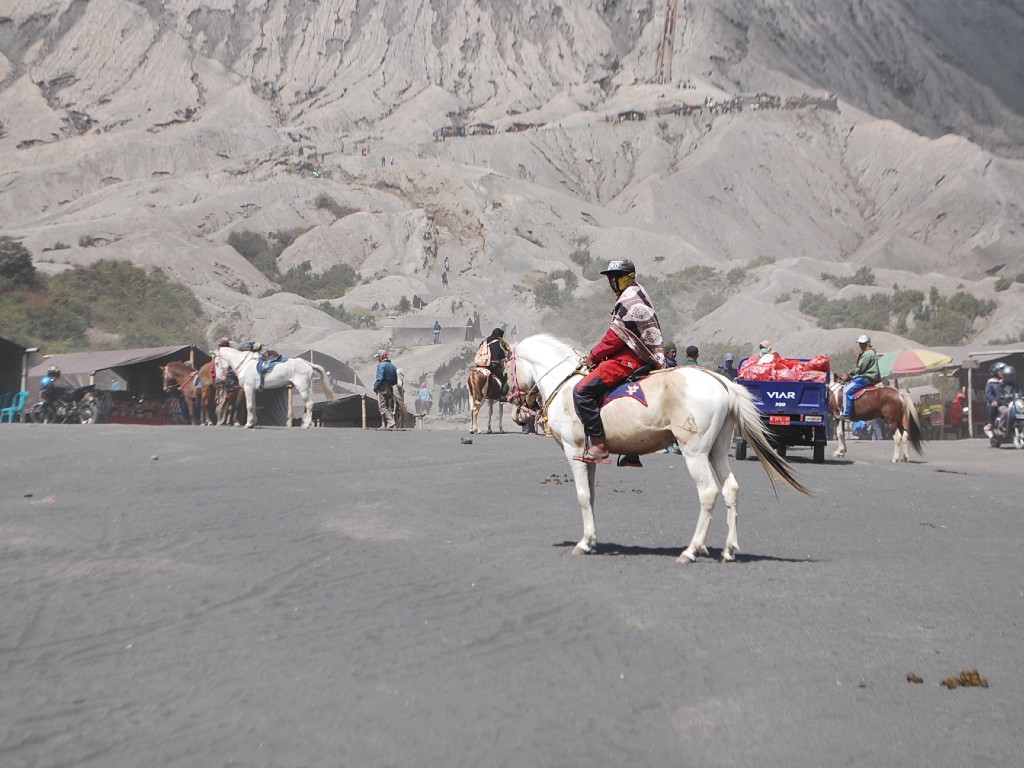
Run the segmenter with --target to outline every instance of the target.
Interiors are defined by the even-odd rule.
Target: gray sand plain
[[[778,501],[756,461],[733,462],[741,488],[739,563],[675,563],[696,522],[694,487],[678,456],[652,454],[643,470],[598,469],[598,555],[571,556],[582,527],[564,458],[551,439],[515,434],[473,436],[447,429],[389,433],[334,430],[4,425],[0,504],[0,763],[4,766],[615,766],[1021,765],[1024,761],[1024,569],[1020,471],[1024,452],[990,450],[982,440],[928,444],[924,458],[894,467],[889,443],[852,443],[849,460],[815,465],[799,450],[790,457],[813,499],[780,489]],[[964,669],[978,669],[991,687],[948,690],[937,682]],[[720,548],[726,531],[719,506],[709,543]]]

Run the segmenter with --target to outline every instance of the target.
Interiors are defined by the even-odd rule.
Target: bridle
[[[182,382],[186,380],[191,376],[198,375],[198,371],[190,369],[186,369],[185,373],[179,377],[169,372],[169,364],[163,367],[163,389],[166,394],[172,387],[176,387],[182,394]],[[168,384],[168,380],[173,383]]]
[[[536,379],[533,386],[528,390],[524,390],[518,381],[516,361],[516,350],[513,346],[509,356],[508,361],[512,368],[510,375],[510,391],[507,399],[509,403],[518,407],[526,407],[531,408],[530,401],[536,402],[540,395],[539,385],[546,377],[572,357],[565,357]],[[584,369],[582,364],[577,364],[555,387],[538,410],[539,414],[544,414],[563,386],[576,375],[581,375]]]

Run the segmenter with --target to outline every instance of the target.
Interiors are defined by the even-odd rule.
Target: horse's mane
[[[577,349],[571,341],[557,338],[549,334],[543,333],[533,335],[524,339],[517,345],[521,348],[525,346],[528,348],[535,344],[547,348],[551,349],[565,356],[573,355],[577,353]]]

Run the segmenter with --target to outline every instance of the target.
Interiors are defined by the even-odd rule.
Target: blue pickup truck
[[[798,382],[737,379],[737,383],[747,388],[753,396],[764,423],[769,429],[773,446],[785,457],[788,446],[812,446],[814,463],[824,463],[827,438],[827,426],[829,417],[827,384],[817,382]],[[747,457],[747,443],[737,434],[735,440],[735,456],[739,461]]]

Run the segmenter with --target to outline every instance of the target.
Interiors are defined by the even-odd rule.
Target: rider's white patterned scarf
[[[635,283],[626,288],[619,297],[612,311],[611,329],[633,351],[647,364],[663,369],[666,365],[661,328],[654,309],[643,287]]]

